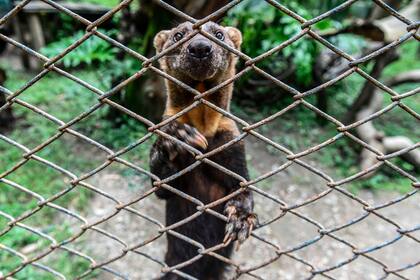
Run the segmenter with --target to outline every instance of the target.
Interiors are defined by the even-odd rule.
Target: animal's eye
[[[178,32],[173,36],[173,40],[176,42],[179,41],[184,37],[183,33],[179,32]]]
[[[219,31],[215,33],[215,37],[220,40],[224,40],[224,34],[220,31]]]

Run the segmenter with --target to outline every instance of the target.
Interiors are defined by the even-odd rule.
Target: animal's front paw
[[[195,128],[186,124],[183,124],[176,121],[173,121],[162,128],[161,130],[166,133],[191,146],[200,150],[206,150],[208,145],[207,139]],[[177,155],[186,151],[185,147],[173,140],[163,137],[161,139],[161,144],[166,151],[168,152],[170,160],[174,159]]]
[[[243,200],[231,200],[226,204],[224,213],[228,216],[228,221],[226,227],[226,234],[223,242],[238,240],[238,246],[244,242],[250,235],[252,231],[256,226],[258,222],[257,215],[252,212],[252,207],[246,204],[244,205]]]

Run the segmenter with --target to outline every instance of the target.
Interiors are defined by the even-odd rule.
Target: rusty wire
[[[275,0],[264,0],[301,24],[302,31],[271,50],[253,58],[227,45],[201,29],[203,24],[224,14],[243,0],[234,0],[203,19],[197,20],[163,1],[155,1],[161,6],[181,18],[194,24],[194,32],[158,55],[148,58],[97,30],[100,25],[134,0],[125,0],[94,22],[88,20],[51,0],[41,0],[86,26],[86,33],[57,56],[49,58],[1,33],[1,39],[44,63],[42,71],[18,90],[12,92],[0,86],[0,94],[5,94],[8,102],[0,108],[0,112],[16,103],[55,123],[58,127],[56,134],[34,148],[30,149],[0,133],[0,139],[24,152],[22,158],[15,166],[0,174],[0,182],[26,193],[39,201],[37,207],[16,218],[0,210],[0,216],[10,221],[6,228],[0,228],[0,238],[16,226],[50,242],[50,247],[37,256],[30,258],[16,250],[0,243],[0,249],[21,259],[21,263],[12,270],[0,275],[0,279],[12,277],[27,266],[33,266],[61,279],[66,278],[61,272],[37,262],[57,250],[62,250],[85,259],[91,263],[90,268],[76,279],[84,278],[98,269],[123,279],[127,279],[123,272],[110,268],[109,264],[124,257],[129,251],[138,254],[162,266],[162,272],[172,272],[187,279],[196,279],[179,270],[206,255],[212,256],[235,268],[237,278],[244,274],[256,279],[263,279],[254,271],[275,262],[282,254],[306,266],[311,274],[310,278],[320,274],[329,279],[336,279],[327,273],[346,265],[361,257],[376,263],[383,271],[382,280],[390,275],[407,280],[400,272],[420,265],[420,261],[400,267],[392,268],[369,253],[390,245],[403,237],[408,238],[420,244],[420,240],[413,235],[420,227],[404,228],[396,221],[378,212],[378,210],[398,203],[416,194],[420,185],[417,179],[388,160],[417,148],[419,144],[394,153],[386,155],[366,143],[349,131],[354,128],[374,119],[398,106],[418,120],[420,115],[404,103],[404,99],[419,91],[415,91],[399,94],[365,72],[360,65],[381,55],[411,38],[420,39],[418,32],[420,23],[409,20],[380,0],[374,2],[407,26],[407,33],[397,40],[363,57],[356,59],[334,46],[311,28],[314,24],[352,5],[358,0],[349,0],[317,17],[307,20]],[[188,237],[173,230],[206,212],[226,221],[226,217],[210,209],[246,190],[251,190],[278,204],[281,214],[261,224],[259,229],[279,219],[288,213],[308,222],[318,229],[318,236],[289,248],[281,248],[253,232],[251,236],[272,247],[276,255],[268,260],[258,261],[251,267],[245,267],[216,253],[223,244],[208,248]],[[170,76],[152,65],[161,57],[199,33],[233,53],[245,61],[245,68],[230,79],[217,86],[202,93]],[[305,92],[300,92],[259,68],[256,63],[304,37],[310,37],[348,61],[348,69],[334,79]],[[107,92],[101,90],[60,68],[56,64],[65,56],[92,36],[97,36],[143,63],[142,69]],[[249,71],[254,71],[294,96],[295,101],[280,111],[255,123],[251,124],[209,102],[204,97],[233,82]],[[173,82],[195,95],[194,102],[182,111],[160,123],[154,123],[109,99],[128,84],[151,70],[160,76]],[[306,101],[305,97],[315,94],[354,73],[356,73],[390,95],[391,104],[362,120],[346,125]],[[198,150],[163,132],[160,128],[196,107],[203,104],[240,124],[241,133],[233,140],[212,151],[203,154]],[[98,96],[99,102],[67,123],[38,108],[20,99],[19,95],[45,77],[51,71],[72,80]],[[336,125],[338,132],[335,136],[303,151],[295,153],[261,134],[255,130],[298,106],[303,106]],[[70,127],[84,119],[105,105],[113,107],[148,127],[148,133],[134,143],[118,151],[114,151]],[[261,141],[286,155],[287,161],[278,168],[249,181],[237,174],[210,160],[209,157],[244,139],[247,135],[253,135]],[[337,181],[300,158],[315,152],[343,137],[347,137],[377,155],[378,163],[349,177]],[[196,162],[168,178],[160,178],[141,167],[120,157],[151,138],[154,134],[171,139],[196,155]],[[203,162],[241,181],[239,190],[207,205],[183,192],[170,186],[171,181],[195,168]],[[323,179],[328,189],[310,198],[291,205],[253,185],[286,169],[295,162]],[[108,155],[105,162],[91,171],[79,176],[35,154],[66,134],[70,134],[98,148]],[[412,181],[413,190],[403,196],[379,205],[372,205],[341,187],[373,171],[384,164]],[[115,161],[156,180],[155,185],[144,193],[130,201],[121,201],[100,189],[84,181],[106,168]],[[188,200],[197,205],[197,213],[175,224],[166,226],[154,218],[140,212],[130,206],[152,195],[159,188],[164,188]],[[328,228],[298,211],[300,207],[313,203],[332,192],[339,192],[364,207],[364,214],[338,226]],[[44,197],[6,178],[6,177],[30,161],[36,161],[59,172],[70,179],[71,186],[50,197]],[[396,228],[394,238],[370,248],[360,249],[350,242],[336,235],[336,231],[356,224],[372,214]],[[54,201],[77,188],[86,188],[114,202],[113,213],[91,222],[76,212],[57,205]],[[135,215],[156,225],[156,236],[136,244],[128,244],[117,236],[97,227],[122,211]],[[138,249],[161,237],[166,233],[181,239],[197,247],[197,257],[171,267]],[[49,207],[78,220],[81,224],[77,233],[60,242],[38,229],[25,225],[24,221],[45,207]],[[320,241],[325,235],[352,249],[353,255],[349,258],[328,267],[321,268],[297,256],[294,252]],[[123,248],[119,255],[98,264],[91,256],[67,246],[85,234],[89,230],[94,231],[121,244]],[[0,26],[12,19],[31,0],[24,0],[0,20]]]

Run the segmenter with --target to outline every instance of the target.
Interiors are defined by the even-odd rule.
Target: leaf
[[[119,51],[114,47],[110,46],[107,42],[95,36],[88,39],[75,49],[62,58],[62,62],[66,68],[73,67],[77,67],[83,64],[90,65],[96,61],[101,62],[109,62],[115,59],[115,55]],[[49,44],[40,51],[48,57],[56,56],[75,41],[79,39],[84,35],[84,31],[80,31],[71,36],[62,38],[58,41]],[[116,30],[107,31],[102,29],[101,32],[111,36],[112,34],[116,34]]]

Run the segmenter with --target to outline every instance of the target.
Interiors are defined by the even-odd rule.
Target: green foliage
[[[113,60],[108,63],[107,67],[102,67],[99,74],[103,82],[110,85],[117,80],[125,79],[131,76],[141,69],[142,69],[142,62],[139,60],[129,56],[125,56],[123,60]]]
[[[414,40],[410,40],[405,43],[399,47],[399,52],[401,55],[400,59],[393,63],[388,67],[384,71],[384,77],[389,78],[401,73],[405,71],[411,70],[420,69],[420,60],[418,57],[419,43]]]
[[[88,3],[95,4],[106,7],[111,8],[112,8],[118,5],[120,1],[118,0],[72,0],[70,1],[77,2],[83,2]]]
[[[55,76],[47,76],[43,82],[39,82],[26,93],[21,95],[20,98],[49,112],[54,114],[59,118],[68,119],[70,112],[66,112],[63,108],[57,105],[64,100],[69,101],[71,96],[64,97],[65,88],[73,96],[80,94],[81,89],[76,86],[66,79]],[[47,198],[69,186],[63,181],[63,177],[58,172],[35,161],[31,160],[6,178],[26,188],[38,193]],[[57,130],[57,126],[44,118],[39,117],[35,114],[30,112],[19,105],[14,112],[19,119],[18,127],[7,136],[30,148],[34,147],[42,141],[53,135]],[[26,211],[36,208],[38,200],[4,183],[0,183],[0,210],[14,217],[18,217]],[[41,229],[45,233],[62,240],[71,233],[65,223],[52,223],[56,219],[57,211],[45,206],[38,214],[30,218],[30,223],[33,227]],[[48,244],[45,244],[45,240],[24,229],[15,228],[0,239],[0,243],[13,248],[21,248],[30,244],[36,244],[37,248],[45,250]],[[89,167],[93,168],[87,159],[83,159],[68,153],[63,149],[56,149],[52,146],[48,146],[40,153],[53,162],[74,162],[82,170]],[[23,151],[0,140],[0,149],[1,157],[0,172],[6,171],[22,159]],[[87,202],[89,195],[86,190],[81,190],[75,193],[70,193],[59,204],[66,207],[71,204],[80,210]],[[17,275],[16,279],[54,279],[52,275],[30,266]],[[25,74],[9,71],[6,87],[12,90],[16,90],[31,77]],[[9,271],[19,265],[23,261],[10,254],[2,253],[0,257],[0,271]],[[89,263],[78,260],[74,261],[80,265],[73,273],[81,272],[88,267]],[[67,264],[62,260],[52,258],[51,265],[60,265],[64,269]],[[3,229],[6,222],[5,218],[0,218],[0,224]],[[85,98],[84,103],[89,103]]]
[[[256,0],[243,2],[230,11],[224,23],[227,25],[235,26],[240,29],[243,35],[243,41],[242,50],[251,57],[255,57],[279,45],[285,41],[302,31],[299,22],[263,1],[257,1]],[[265,59],[260,63],[262,67],[267,68],[275,73],[281,73],[291,66],[290,61],[296,69],[297,81],[302,84],[307,85],[312,81],[312,70],[315,59],[320,47],[313,41],[305,37],[290,45],[271,57]],[[305,18],[309,18],[313,16],[305,7],[294,1],[288,1],[288,6],[294,11]],[[330,28],[338,24],[330,19],[326,19],[315,26],[321,30]]]
[[[4,236],[3,236],[0,243],[10,248],[21,248],[27,246],[31,246],[30,252],[30,256],[34,256],[36,254],[41,254],[41,252],[47,250],[51,243],[50,241],[42,238],[25,229],[16,227]],[[89,268],[90,262],[87,260],[69,253],[61,249],[59,254],[53,252],[48,264],[51,268],[55,269],[64,275],[69,276],[73,275],[74,276],[79,275],[84,272]],[[56,277],[52,274],[33,266],[28,266],[13,277],[16,279],[20,279],[24,280],[28,279],[35,280],[56,279]],[[23,260],[0,248],[0,271],[11,271],[22,263]],[[44,234],[54,235],[58,236],[57,240],[63,240],[68,236],[69,228],[63,225],[59,226],[52,225],[49,229],[43,231]],[[4,229],[1,219],[0,220],[0,225]]]
[[[67,78],[51,72],[18,97],[23,100],[42,109],[60,120],[68,121],[98,102],[97,95]],[[40,151],[37,155],[78,175],[84,174],[103,163],[104,159],[96,150],[92,150],[91,146],[66,134]],[[94,139],[100,143],[117,150],[133,142],[145,134],[146,130],[142,125],[132,119],[128,120],[120,127],[116,127],[109,121],[104,118],[107,112],[104,108],[71,128]],[[5,178],[48,198],[70,186],[67,177],[51,168],[34,160],[30,161]],[[14,113],[19,120],[14,130],[7,133],[8,137],[29,148],[33,148],[58,132],[58,125],[20,106],[13,106]],[[60,215],[57,210],[45,206],[41,211],[24,222],[61,241],[75,233],[69,224],[74,221],[66,220],[57,224]],[[31,196],[4,183],[0,183],[0,210],[14,217],[18,217],[27,211],[36,208],[38,201]],[[72,279],[87,270],[90,263],[82,258],[71,256],[63,251],[53,254],[48,265],[63,273],[67,278]],[[36,253],[46,249],[49,245],[45,240],[24,229],[15,228],[0,238],[0,243],[16,249],[35,244],[37,248]],[[54,203],[81,213],[87,210],[86,206],[92,197],[92,192],[78,186]],[[0,174],[17,164],[22,158],[23,151],[0,139]],[[98,71],[101,75],[91,71],[80,71],[72,73],[101,90],[107,90],[110,86],[109,79],[103,79],[103,71]],[[33,76],[21,72],[13,71],[7,71],[8,79],[4,87],[14,91],[23,86]],[[29,266],[16,275],[15,279],[55,279],[50,274]],[[11,271],[23,261],[0,249],[0,271]],[[147,160],[147,155],[150,144],[144,143],[128,156],[144,165]],[[0,216],[0,228],[4,229],[9,221]]]
[[[69,53],[61,60],[65,67],[76,67],[82,65],[86,65],[90,66],[94,63],[99,63],[104,64],[109,62],[115,60],[115,55],[118,51],[118,49],[112,46],[102,39],[93,35],[76,48]],[[61,53],[68,47],[81,38],[86,33],[82,31],[78,31],[73,35],[68,37],[64,37],[57,41],[49,44],[41,50],[41,53],[51,58]],[[116,30],[108,31],[100,30],[109,36],[112,36],[116,34]]]

